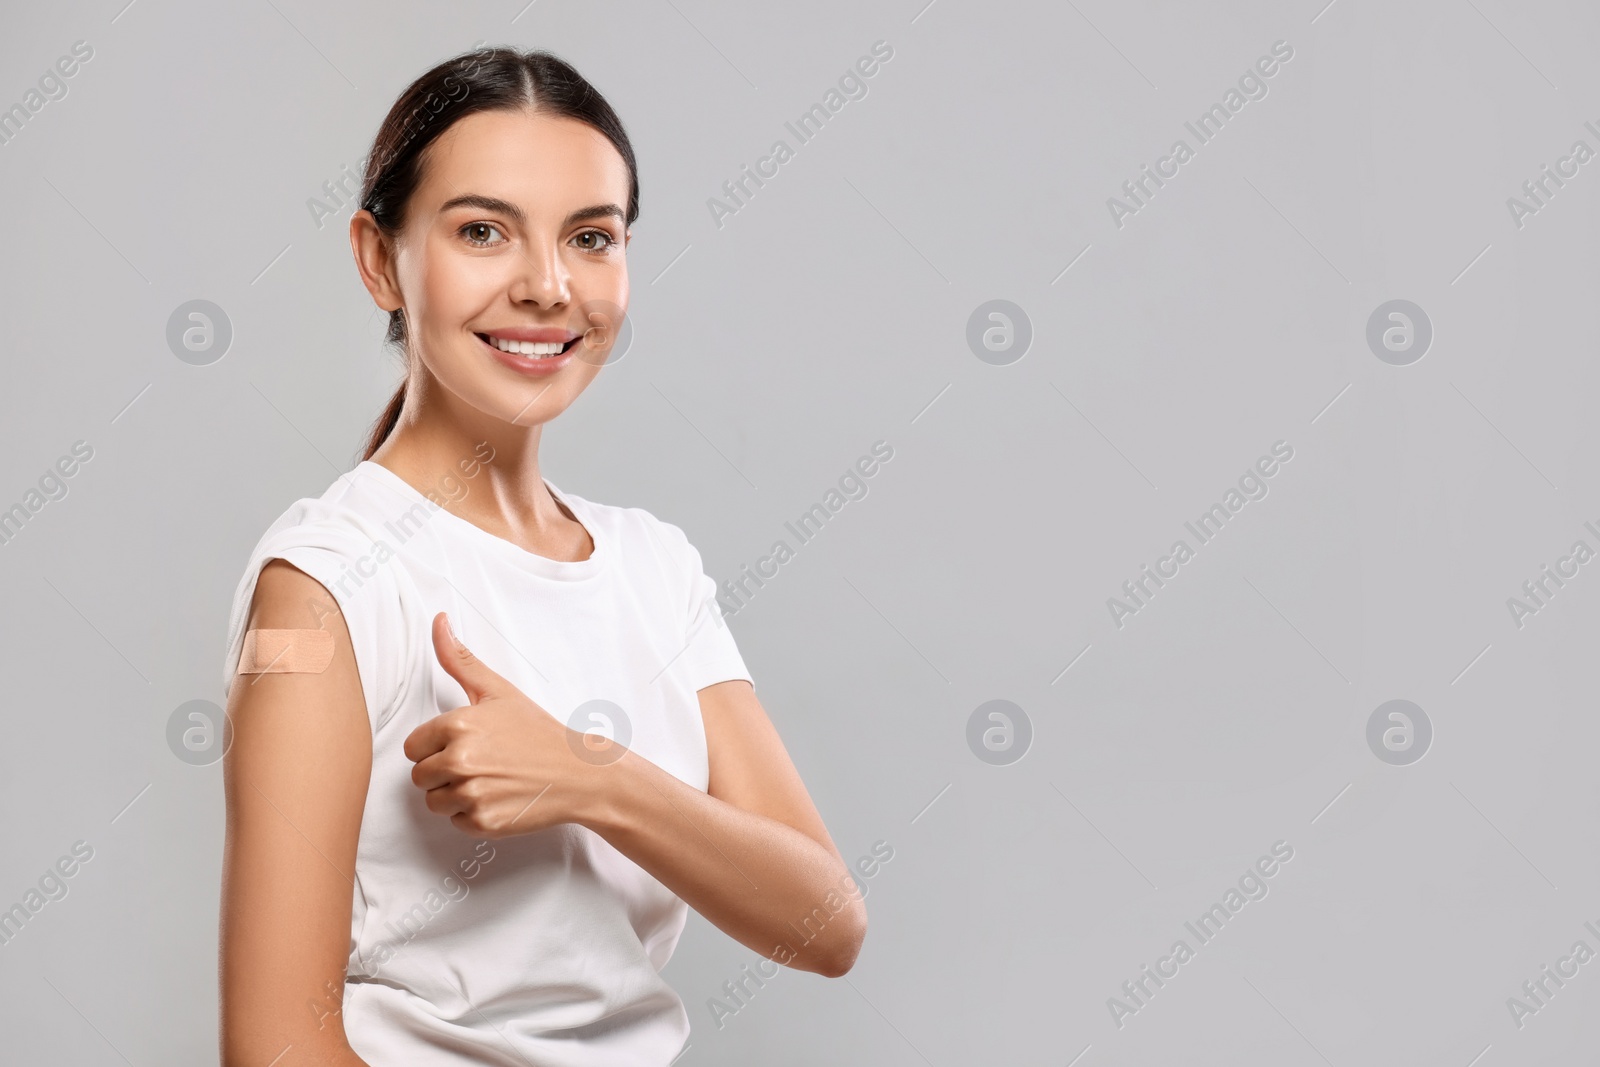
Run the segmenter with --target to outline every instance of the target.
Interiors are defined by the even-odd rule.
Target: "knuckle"
[[[482,732],[481,715],[475,706],[467,706],[454,712],[450,717],[449,725],[452,739],[461,740],[476,736]]]

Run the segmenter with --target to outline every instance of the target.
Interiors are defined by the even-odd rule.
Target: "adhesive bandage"
[[[320,629],[251,629],[244,637],[237,674],[287,673],[323,673],[331,662],[333,651],[333,634]]]

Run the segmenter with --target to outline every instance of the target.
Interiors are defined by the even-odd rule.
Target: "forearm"
[[[835,852],[787,824],[731,805],[687,784],[630,750],[613,763],[597,768],[592,801],[576,821],[600,835],[736,941],[784,965],[828,975],[844,974],[853,962],[865,931],[865,911],[857,883]]]

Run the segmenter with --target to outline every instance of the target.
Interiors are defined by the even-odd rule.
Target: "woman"
[[[547,53],[492,49],[457,58],[422,75],[396,102],[376,138],[350,234],[359,273],[408,360],[405,382],[376,426],[364,460],[317,499],[298,500],[268,531],[252,555],[235,597],[226,670],[233,740],[225,761],[227,824],[221,923],[221,1040],[225,1065],[667,1065],[690,1030],[682,1002],[660,975],[692,907],[745,946],[787,966],[836,977],[850,970],[866,931],[861,896],[758,699],[696,551],[679,528],[640,509],[598,504],[552,486],[539,472],[541,430],[588,387],[608,358],[629,296],[625,252],[639,204],[634,154],[615,112],[574,69]]]

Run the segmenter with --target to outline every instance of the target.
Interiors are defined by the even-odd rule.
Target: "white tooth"
[[[560,342],[532,342],[509,340],[491,336],[490,341],[498,349],[508,353],[539,357],[546,357],[560,354],[565,346]]]

